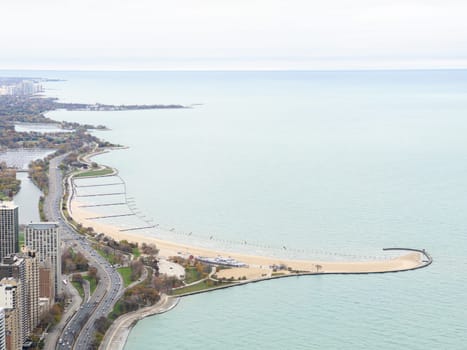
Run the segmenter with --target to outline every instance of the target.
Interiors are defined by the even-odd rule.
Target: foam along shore
[[[423,253],[416,251],[410,252],[391,259],[367,261],[324,261],[290,260],[273,257],[250,255],[192,246],[175,242],[162,240],[152,237],[139,234],[135,231],[120,231],[119,227],[109,224],[104,224],[88,218],[98,216],[87,208],[80,207],[82,204],[74,198],[71,202],[71,211],[73,219],[85,227],[92,227],[95,232],[102,233],[118,241],[125,240],[138,243],[155,244],[159,250],[159,255],[163,258],[180,255],[179,254],[208,257],[215,257],[219,256],[232,258],[247,265],[253,270],[257,272],[253,274],[248,273],[249,278],[258,278],[265,277],[266,272],[270,277],[271,265],[284,265],[290,270],[305,272],[334,273],[363,273],[394,272],[415,269],[427,265]],[[229,269],[232,274],[236,269]],[[243,276],[245,271],[239,270]]]

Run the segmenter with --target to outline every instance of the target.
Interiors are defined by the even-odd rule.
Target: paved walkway
[[[129,289],[146,280],[148,276],[148,268],[145,266],[142,274],[140,278],[137,280],[133,282],[124,289]]]
[[[84,302],[88,303],[91,296],[90,286],[90,282],[88,280],[84,279],[83,280],[83,285],[82,283],[84,294]]]
[[[132,328],[138,320],[140,320],[146,317],[167,312],[176,306],[179,300],[178,298],[173,298],[166,295],[162,294],[159,302],[152,306],[141,309],[121,316],[113,322],[106,334],[99,348],[101,350],[109,349],[116,350],[123,350],[128,336]]]
[[[211,271],[208,276],[199,280],[197,280],[191,283],[182,285],[182,286],[174,288],[172,289],[175,290],[181,289],[183,288],[188,287],[199,284],[207,280],[211,280],[217,282],[218,282],[218,280],[213,278],[212,276],[216,274],[217,270],[215,266],[211,266]]]

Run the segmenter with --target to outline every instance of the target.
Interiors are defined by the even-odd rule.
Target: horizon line
[[[64,68],[60,69],[56,68],[0,68],[0,72],[27,71],[67,72],[355,72],[359,71],[363,72],[368,71],[454,71],[467,70],[467,66],[461,66],[459,67],[385,67],[343,68],[302,69],[272,68],[244,68],[240,69],[234,68],[228,68],[222,69],[216,68],[211,69],[207,68],[199,69],[190,68],[158,69],[116,68],[104,69],[106,68]]]

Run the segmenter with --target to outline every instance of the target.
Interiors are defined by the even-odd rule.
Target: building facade
[[[0,307],[4,308],[5,316],[5,339],[6,349],[11,350],[21,350],[23,345],[22,332],[23,334],[23,325],[20,311],[22,308],[22,296],[20,282],[11,277],[9,278],[4,278],[0,280]]]
[[[58,223],[54,222],[41,222],[37,223],[31,223],[26,226],[25,233],[25,246],[34,251],[35,251],[40,262],[50,261],[51,267],[53,271],[54,287],[54,295],[57,296],[62,293],[61,270],[61,241],[59,227]]]
[[[16,308],[21,326],[19,334],[19,341],[23,344],[29,334],[28,324],[29,326],[29,310],[27,307],[28,292],[26,274],[26,263],[25,259],[21,258],[14,254],[3,258],[2,262],[0,264],[0,279],[7,279],[7,282],[12,281],[16,281],[16,288],[15,297],[17,301],[15,308]]]
[[[51,304],[55,298],[54,291],[54,274],[49,260],[40,263],[39,270],[39,298],[48,298]]]
[[[5,309],[1,307],[0,308],[0,350],[6,350],[6,333],[5,314]]]
[[[18,211],[18,207],[11,202],[0,202],[0,261],[4,257],[9,255],[15,253],[19,252],[19,232]]]
[[[28,321],[26,331],[29,336],[38,324],[40,319],[39,304],[39,293],[40,289],[39,272],[39,261],[37,257],[35,252],[23,247],[21,255],[25,260],[26,266],[26,295],[25,306],[28,311]]]

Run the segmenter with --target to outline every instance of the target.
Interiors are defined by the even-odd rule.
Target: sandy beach
[[[80,207],[81,203],[74,198],[71,202],[71,208],[72,216],[76,222],[80,223],[85,227],[92,227],[96,232],[105,234],[116,240],[126,240],[130,242],[147,243],[145,244],[154,243],[160,251],[159,255],[163,258],[180,255],[180,254],[197,256],[214,257],[220,256],[225,257],[231,257],[241,262],[248,264],[251,269],[249,273],[241,270],[237,273],[234,268],[229,270],[237,277],[248,275],[248,278],[259,278],[266,273],[269,275],[272,265],[284,265],[288,268],[294,270],[325,273],[360,273],[383,272],[406,270],[412,269],[422,265],[422,254],[415,252],[411,252],[392,259],[368,261],[322,261],[290,260],[271,257],[250,255],[192,246],[179,243],[162,240],[152,237],[145,236],[137,233],[139,231],[133,231],[130,233],[127,231],[121,232],[120,228],[109,224],[104,224],[88,218],[97,216],[91,211]]]

